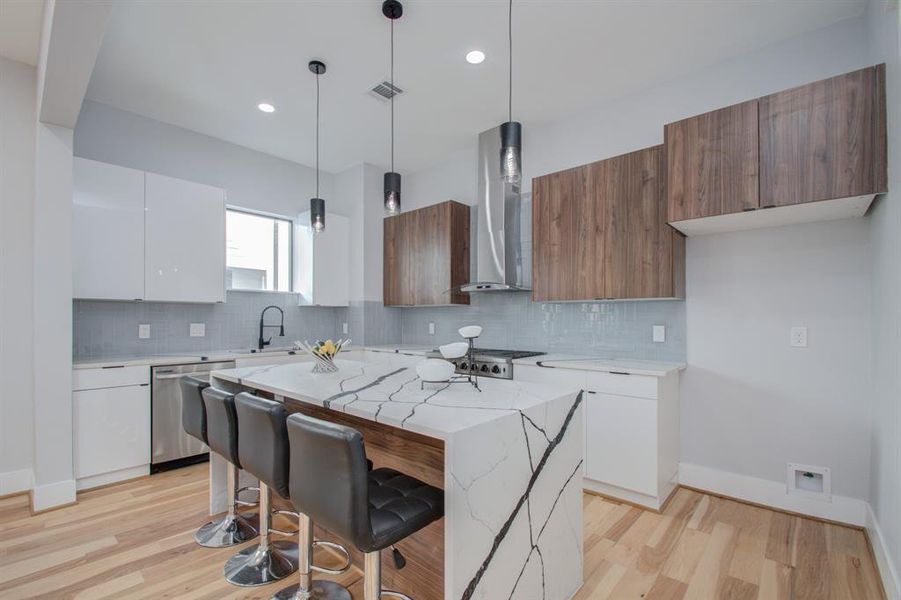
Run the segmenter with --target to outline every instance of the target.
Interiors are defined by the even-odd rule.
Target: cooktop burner
[[[456,372],[462,374],[476,374],[483,377],[487,377],[507,379],[513,379],[513,360],[546,354],[544,352],[495,349],[474,348],[471,361],[469,355],[451,361],[456,367]],[[433,350],[426,355],[431,358],[442,358],[439,350]]]

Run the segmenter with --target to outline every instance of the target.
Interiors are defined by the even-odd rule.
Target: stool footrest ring
[[[382,597],[386,596],[398,598],[402,600],[413,600],[408,596],[400,592],[389,590],[382,590],[380,594]]]
[[[349,552],[347,548],[337,543],[320,540],[315,540],[311,543],[315,546],[320,546],[332,549],[342,555],[346,563],[337,569],[332,569],[318,566],[313,563],[310,568],[314,571],[330,575],[339,575],[345,573],[352,565],[352,561]]]
[[[296,529],[291,531],[282,530],[274,527],[269,527],[268,531],[279,535],[288,536],[293,536],[298,534],[299,530]]]

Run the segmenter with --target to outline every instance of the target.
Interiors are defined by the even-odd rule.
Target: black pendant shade
[[[321,198],[311,198],[310,203],[310,210],[311,214],[310,219],[312,229],[316,233],[323,231],[325,227],[325,200]]]
[[[399,173],[393,172],[386,172],[384,175],[384,205],[386,213],[390,215],[395,215],[400,213],[401,199],[401,177]]]
[[[500,152],[501,168],[501,174],[504,181],[518,187],[521,181],[522,173],[521,150],[521,123],[514,121],[509,121],[502,124],[500,129],[501,137],[501,148]]]
[[[404,12],[400,0],[385,0],[382,5],[382,13],[390,22],[390,81],[392,88],[392,95],[390,99],[390,155],[391,171],[384,173],[383,199],[386,215],[398,215],[401,211],[401,175],[394,171],[394,96],[395,92],[394,83],[394,21],[400,18]]]

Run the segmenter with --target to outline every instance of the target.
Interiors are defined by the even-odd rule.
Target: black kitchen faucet
[[[264,338],[264,328],[279,328],[279,336],[284,338],[284,312],[280,307],[273,305],[269,305],[263,309],[260,316],[259,329],[258,350],[262,350],[271,343],[271,336],[268,340]],[[277,325],[267,325],[264,321],[266,312],[270,309],[275,309],[279,311],[280,315],[280,323]]]

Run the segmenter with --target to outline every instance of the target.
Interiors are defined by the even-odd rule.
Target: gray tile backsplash
[[[75,360],[198,352],[255,347],[257,341],[259,313],[271,303],[284,309],[286,337],[273,339],[273,346],[289,345],[294,341],[344,337],[341,323],[348,322],[349,336],[356,345],[376,345],[396,343],[432,346],[458,340],[457,328],[467,324],[480,324],[484,329],[477,346],[656,360],[685,360],[685,301],[648,301],[577,303],[532,303],[528,293],[473,293],[471,306],[404,308],[385,307],[378,301],[352,302],[349,308],[299,307],[295,294],[229,291],[224,305],[74,300],[73,305],[73,353]],[[666,325],[666,342],[652,342],[652,325]],[[189,323],[205,323],[206,337],[189,337]],[[138,339],[138,324],[151,324],[151,338]],[[428,334],[428,322],[436,323],[436,335]],[[270,312],[266,318],[275,321],[277,315]]]
[[[336,339],[340,336],[342,323],[347,319],[348,308],[299,307],[297,294],[229,291],[225,304],[196,304],[75,300],[73,304],[73,355],[75,360],[114,357],[186,353],[256,347],[260,312],[267,305],[277,305],[285,312],[285,338],[273,337],[272,346],[290,345],[294,340]],[[189,323],[205,323],[205,337],[189,337]],[[138,339],[138,324],[150,323],[151,335],[149,339]],[[277,322],[277,311],[269,311],[266,322]],[[267,336],[278,331],[269,329]]]
[[[402,344],[435,345],[459,340],[457,328],[469,324],[481,325],[484,330],[476,345],[486,347],[670,361],[685,361],[685,301],[632,301],[577,303],[532,303],[529,293],[488,293],[471,294],[471,306],[403,308]],[[666,341],[658,344],[652,341],[652,325],[665,325]],[[428,322],[435,322],[435,336],[428,333]]]

